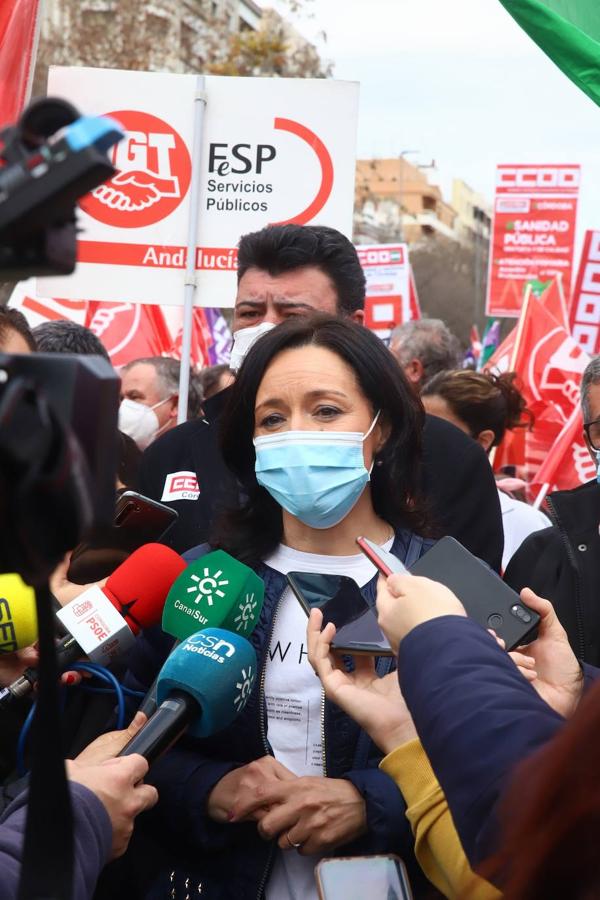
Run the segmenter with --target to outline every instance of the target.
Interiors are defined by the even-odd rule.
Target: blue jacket
[[[445,795],[464,849],[471,864],[475,866],[498,849],[498,810],[518,763],[550,741],[564,723],[564,719],[542,700],[532,686],[521,675],[509,657],[480,625],[468,618],[445,616],[419,625],[404,638],[400,646],[398,674],[404,697],[411,713],[421,741]],[[585,687],[600,676],[600,670],[583,663]]]
[[[259,662],[259,674],[253,694],[241,715],[226,729],[207,740],[184,739],[153,766],[147,780],[159,789],[159,805],[139,822],[129,854],[138,888],[137,896],[147,898],[196,896],[199,892],[209,900],[255,900],[262,897],[274,860],[276,844],[262,841],[253,823],[219,825],[207,817],[204,805],[213,787],[228,772],[272,752],[266,737],[266,709],[260,676],[265,666],[275,610],[288,585],[284,575],[262,564],[257,570],[265,583],[265,600],[260,619],[251,637]],[[368,833],[358,841],[338,850],[342,854],[397,853],[407,861],[416,886],[425,882],[413,859],[414,840],[405,816],[405,803],[393,780],[377,767],[382,756],[359,726],[334,705],[326,701],[324,715],[326,775],[350,780],[366,800]],[[149,687],[172,646],[172,639],[155,629],[137,641],[131,656],[127,683],[139,691]],[[396,536],[392,551],[409,566],[428,549],[432,543],[402,530]],[[376,601],[376,577],[363,588],[363,595],[372,607]],[[380,675],[391,670],[394,660],[381,657],[376,664]],[[202,555],[205,545],[186,554],[188,560]]]
[[[86,787],[75,782],[69,782],[74,820],[74,862],[72,900],[88,900],[93,895],[98,877],[110,854],[112,837],[112,825],[106,810],[100,800]],[[0,818],[0,897],[4,900],[13,900],[17,897],[27,813],[28,792],[23,792],[17,797]]]

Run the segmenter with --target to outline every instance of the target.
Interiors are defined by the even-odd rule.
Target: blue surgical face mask
[[[364,466],[363,443],[373,429],[379,416],[379,411],[367,432],[301,431],[290,431],[254,438],[256,456],[255,468],[257,480],[286,511],[310,527],[320,529],[333,527],[345,518],[358,500],[371,476]]]

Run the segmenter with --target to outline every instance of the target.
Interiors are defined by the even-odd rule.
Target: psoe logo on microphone
[[[126,137],[112,149],[112,163],[118,171],[110,180],[100,185],[82,199],[80,206],[86,213],[106,225],[125,228],[136,228],[152,225],[170,215],[180,204],[187,194],[191,178],[191,162],[187,146],[177,131],[160,118],[141,111],[125,110],[105,113],[121,123],[126,131]]]
[[[183,650],[205,656],[221,664],[223,663],[226,657],[229,658],[235,655],[235,647],[230,643],[214,635],[206,634],[199,632],[186,639]]]
[[[73,603],[72,607],[73,613],[76,617],[80,617],[87,613],[88,611],[92,609],[92,602],[89,600],[85,600],[78,603]]]

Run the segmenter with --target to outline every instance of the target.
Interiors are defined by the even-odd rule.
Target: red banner
[[[35,60],[35,52],[39,6],[39,0],[1,0],[0,5],[0,128],[15,122],[21,113],[27,99]]]
[[[595,464],[589,454],[583,438],[583,425],[581,408],[577,406],[551,447],[545,458],[534,479],[535,487],[532,492],[534,496],[543,490],[545,495],[549,490],[569,490],[594,478],[596,474]]]
[[[580,264],[570,310],[570,323],[572,336],[591,357],[600,353],[600,231],[587,230],[585,237]]]
[[[172,344],[172,339],[163,317],[160,307],[156,306],[126,303],[108,303],[89,301],[85,325],[93,331],[106,347],[114,366],[121,366],[135,359],[155,356],[168,355]]]
[[[519,317],[524,287],[530,281],[548,281],[561,273],[564,287],[568,293],[571,281],[580,171],[579,165],[499,165],[497,172],[496,191],[486,306],[486,315],[492,317],[502,316]]]

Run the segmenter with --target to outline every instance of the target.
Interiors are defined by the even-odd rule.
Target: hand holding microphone
[[[118,755],[122,756],[139,753],[151,764],[185,733],[201,739],[226,728],[244,708],[252,692],[256,679],[257,663],[255,650],[245,638],[219,628],[208,628],[191,635],[175,648],[162,667],[157,680],[157,709],[140,731]]]
[[[139,711],[127,728],[101,735],[84,749],[75,759],[66,761],[67,773],[69,780],[82,784],[94,793],[102,803],[111,821],[112,831],[112,858],[116,858],[126,851],[133,829],[135,816],[156,804],[159,795],[154,787],[143,784],[142,780],[148,769],[148,763],[138,756],[132,756],[126,761],[116,759],[117,754],[139,731],[147,719]]]
[[[131,647],[140,629],[159,623],[165,596],[175,579],[185,566],[183,559],[168,547],[158,544],[147,544],[135,551],[108,579],[103,589],[94,586],[84,591],[70,604],[60,610],[56,615],[69,632],[57,645],[58,666],[64,669],[76,660],[86,656],[93,661],[107,665]],[[18,697],[26,696],[32,692],[37,681],[37,670],[30,668],[6,688],[0,691],[0,709],[10,704]],[[18,634],[25,635],[27,628],[21,627]],[[29,632],[26,639],[31,643]]]

